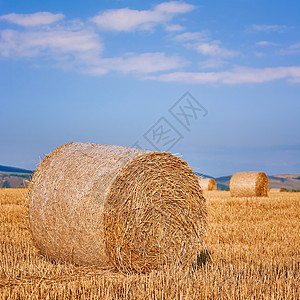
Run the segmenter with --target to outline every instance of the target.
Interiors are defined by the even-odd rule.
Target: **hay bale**
[[[147,272],[164,264],[179,263],[184,266],[189,265],[196,256],[202,243],[202,236],[205,231],[206,219],[205,201],[200,188],[197,177],[187,163],[169,153],[153,152],[117,146],[112,146],[84,143],[72,143],[61,147],[46,157],[34,174],[29,193],[28,204],[30,225],[35,243],[42,253],[56,260],[68,261],[81,265],[114,266],[124,272]]]
[[[263,172],[239,172],[241,173],[236,173],[231,177],[230,184],[230,191],[232,197],[250,197],[254,196],[258,197],[263,196],[268,196],[269,184],[267,175]]]
[[[216,181],[212,178],[208,178],[202,179],[204,178],[199,178],[199,183],[202,190],[210,191],[217,190],[217,186]]]
[[[271,188],[269,192],[272,193],[284,192],[285,191],[281,188]]]

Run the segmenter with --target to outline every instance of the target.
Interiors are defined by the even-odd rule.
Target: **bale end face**
[[[205,200],[201,192],[196,176],[184,161],[168,153],[153,152],[139,157],[131,163],[118,175],[108,197],[104,218],[107,253],[117,268],[125,272],[146,272],[158,268],[162,265],[175,263],[184,266],[188,265],[195,258],[202,244],[202,236],[205,230]]]

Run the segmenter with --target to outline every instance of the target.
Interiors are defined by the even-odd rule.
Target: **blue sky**
[[[196,171],[214,176],[228,175],[238,171],[261,170],[269,174],[300,173],[300,1],[240,0],[218,1],[88,1],[0,1],[0,164],[34,169],[42,157],[64,143],[74,141],[131,146],[137,142],[141,148],[155,150],[155,145],[161,150],[168,150],[154,138],[151,144],[144,136],[162,118],[171,124],[169,135],[179,133],[182,138],[169,149],[173,153],[180,153]],[[199,110],[192,118],[192,110],[181,102],[177,108],[187,108],[189,125],[187,129],[168,111],[186,92],[208,112],[206,116]]]

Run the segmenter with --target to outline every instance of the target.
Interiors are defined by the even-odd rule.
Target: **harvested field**
[[[208,230],[205,240],[207,249],[199,257],[199,267],[185,270],[167,268],[160,271],[152,271],[148,274],[123,275],[113,270],[96,267],[79,267],[69,263],[54,262],[40,255],[38,251],[32,244],[25,204],[26,189],[0,189],[0,299],[116,299],[299,299],[300,274],[299,270],[300,252],[300,193],[273,193],[266,197],[255,197],[231,198],[230,192],[218,191],[203,192],[207,200],[208,217],[207,215]]]

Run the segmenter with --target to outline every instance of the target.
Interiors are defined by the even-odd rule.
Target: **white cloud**
[[[164,2],[155,6],[154,9],[154,11],[159,11],[163,13],[174,14],[179,14],[186,13],[194,9],[195,7],[192,5],[187,3],[176,1],[171,1],[169,2]]]
[[[268,41],[260,41],[255,44],[258,46],[276,46],[279,44]]]
[[[300,49],[300,43],[294,43],[296,44],[292,44],[290,47],[290,49]]]
[[[223,47],[221,47],[221,42],[217,40],[212,40],[208,38],[207,33],[203,31],[204,32],[186,32],[181,34],[175,35],[174,40],[178,42],[182,42],[185,47],[190,48],[195,50],[203,55],[219,57],[233,57],[239,55],[239,53],[235,51],[228,50]]]
[[[257,68],[237,67],[231,71],[217,72],[177,72],[154,76],[148,76],[147,79],[151,79],[156,80],[167,82],[181,82],[202,84],[209,83],[218,83],[234,85],[236,84],[255,83],[262,83],[280,79],[286,79],[291,82],[296,83],[300,81],[300,67],[295,66],[293,67],[284,67],[262,68],[261,69]]]
[[[251,30],[265,32],[278,32],[280,33],[285,31],[288,27],[284,25],[257,25],[255,24],[250,27]]]
[[[72,60],[83,63],[83,59],[85,56],[84,63],[87,63],[99,55],[103,47],[98,35],[87,30],[72,31],[65,29],[47,31],[21,32],[8,29],[0,32],[1,39],[0,40],[0,54],[7,57],[12,56],[26,57],[41,56],[53,57],[56,60],[60,60],[62,56],[66,60],[66,55]]]
[[[171,20],[175,15],[185,13],[190,11],[194,9],[194,6],[183,2],[172,1],[170,2],[165,2],[155,6],[153,9],[147,10],[135,10],[127,8],[117,9],[113,9],[105,11],[92,19],[93,22],[97,24],[100,28],[109,30],[118,31],[148,30],[152,29],[154,27],[159,24],[164,24]]]
[[[300,53],[300,43],[296,43],[291,45],[286,49],[283,49],[278,52],[282,55],[296,54]]]
[[[210,41],[212,42],[201,43],[194,45],[196,51],[204,55],[214,56],[225,57],[233,57],[238,55],[239,53],[234,51],[228,50],[222,47],[220,47],[220,41]]]
[[[166,82],[171,82],[192,83],[213,83],[218,81],[217,78],[217,73],[211,72],[204,73],[196,72],[172,72],[174,73],[162,74],[163,75],[149,76],[145,78],[155,80]]]
[[[249,68],[245,67],[237,67],[229,71],[201,72],[184,72],[182,68],[189,64],[187,60],[175,55],[170,55],[160,52],[132,53],[122,53],[114,57],[103,57],[103,44],[94,26],[75,20],[54,24],[65,17],[61,14],[41,13],[27,15],[10,14],[0,17],[0,19],[27,27],[18,30],[8,29],[0,30],[0,55],[7,57],[41,57],[61,68],[71,68],[78,71],[90,74],[101,75],[111,72],[118,72],[124,74],[137,74],[142,78],[171,82],[204,83],[238,84],[245,83],[260,83],[280,79],[285,79],[291,82],[300,83],[300,67]],[[133,10],[126,8],[106,11],[93,19],[98,25],[111,30],[124,31],[147,29],[152,29],[159,24],[163,25],[166,31],[183,31],[183,27],[169,22],[176,14],[188,12],[195,7],[183,2],[170,1],[162,3],[149,10]],[[175,41],[186,47],[194,50],[206,57],[206,59],[197,64],[204,70],[221,68],[228,63],[222,59],[239,55],[239,53],[224,48],[220,41],[212,39],[204,32],[188,32],[172,34]],[[296,43],[285,49],[286,53],[298,53],[300,49],[300,43]],[[266,41],[259,41],[256,46],[272,46],[277,44]],[[260,51],[255,55],[263,55]],[[49,25],[36,28],[40,25]]]
[[[32,57],[37,56],[51,58],[56,67],[77,69],[82,72],[97,75],[102,75],[112,71],[124,73],[132,73],[149,74],[157,72],[175,70],[187,65],[187,61],[177,56],[168,56],[160,52],[136,54],[137,53],[128,53],[119,57],[103,58],[101,54],[103,47],[98,35],[94,32],[82,29],[75,31],[64,29],[55,29],[46,31],[22,32],[9,29],[0,32],[0,54],[7,57],[11,56],[16,57]]]
[[[229,63],[221,59],[217,58],[211,58],[207,60],[205,60],[200,62],[199,65],[201,69],[214,69],[219,68],[224,66]]]
[[[158,52],[156,53],[145,53],[139,54],[133,53],[129,53],[122,57],[108,58],[103,58],[98,61],[96,66],[87,69],[86,72],[87,73],[95,75],[103,74],[103,72],[114,71],[125,73],[135,73],[146,74],[177,69],[184,66],[188,63],[181,58],[176,56],[167,56],[163,53]]]
[[[292,79],[300,77],[300,67],[282,67],[260,68],[250,68],[240,67],[231,72],[224,73],[224,77],[222,82],[226,84],[249,83],[260,83],[267,82],[279,79]]]
[[[172,32],[177,31],[181,31],[185,29],[183,26],[176,24],[172,25],[167,25],[165,26],[165,30]]]
[[[55,26],[49,26],[37,29],[33,27],[25,29],[25,31],[8,29],[0,31],[0,55],[7,57],[38,57],[45,58],[55,66],[62,68],[74,69],[85,73],[101,75],[112,72],[143,74],[151,74],[157,72],[177,70],[186,65],[187,61],[177,56],[168,56],[162,52],[144,53],[126,53],[116,57],[110,57],[106,58],[102,56],[103,45],[98,34],[91,28],[87,28],[83,23],[73,20],[73,21]],[[176,5],[175,1],[172,5],[162,5],[155,8],[164,12],[176,12]]]
[[[1,16],[0,15],[0,20],[4,20],[9,22],[12,23],[26,27],[45,25],[48,25],[56,22],[63,19],[65,15],[61,14],[54,14],[47,12],[37,12],[39,13],[29,14],[17,14],[13,13]]]
[[[296,50],[300,49],[300,43],[294,43],[296,44],[292,44],[289,48],[291,49],[295,49]]]
[[[266,56],[265,55],[265,53],[261,52],[254,52],[255,56],[260,57]]]
[[[179,42],[196,41],[202,41],[207,39],[207,37],[205,33],[203,32],[187,32],[180,34],[176,35],[174,39]]]

